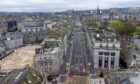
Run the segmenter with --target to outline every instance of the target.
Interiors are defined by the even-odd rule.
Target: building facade
[[[10,20],[5,22],[6,28],[7,33],[8,32],[12,32],[16,30],[17,28],[17,21],[15,20]]]
[[[2,54],[3,53],[5,52],[5,48],[4,44],[0,44],[0,57]]]
[[[53,25],[53,24],[54,23],[49,20],[45,20],[44,23],[44,29],[52,29]]]
[[[6,34],[4,42],[7,49],[12,49],[17,48],[23,45],[23,37],[20,33],[16,32],[10,32],[6,33]]]
[[[95,30],[93,34],[92,35],[93,52],[94,63],[94,66],[97,70],[98,68],[102,69],[106,69],[108,68],[111,69],[109,68],[115,69],[119,69],[119,65],[120,55],[121,46],[120,41],[117,40],[115,36],[114,32],[109,29],[98,29],[100,30]]]
[[[34,57],[34,65],[37,70],[48,76],[52,75],[56,75],[59,74],[59,70],[63,59],[64,52],[63,43],[62,39],[47,39],[43,42],[43,46],[40,48],[36,49],[36,53]],[[43,48],[44,44],[45,46],[47,47]]]
[[[140,49],[140,36],[135,36],[133,39],[134,44],[137,46],[137,49]]]
[[[120,52],[120,43],[115,43],[117,42],[111,43],[113,42],[108,43],[102,42],[95,42],[94,45],[94,51],[93,49],[94,55],[94,60],[95,68],[99,68],[103,69],[107,68],[118,69],[119,68],[119,64]]]
[[[23,26],[25,27],[21,27],[21,32],[36,32],[34,33],[39,32],[47,29],[43,29],[45,28],[42,26]]]

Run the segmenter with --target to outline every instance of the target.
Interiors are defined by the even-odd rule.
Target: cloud
[[[23,12],[42,11],[63,11],[69,9],[73,9],[73,8],[77,10],[94,9],[96,9],[97,5],[98,4],[99,4],[101,8],[119,7],[127,7],[131,6],[133,7],[140,6],[140,1],[138,0],[0,0],[0,11],[13,12],[20,12],[25,11]]]

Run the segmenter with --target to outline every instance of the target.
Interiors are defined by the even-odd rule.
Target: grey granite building
[[[98,31],[94,30],[96,31],[92,34],[93,50],[94,62],[94,67],[97,68],[105,69],[106,68],[118,69],[119,67],[120,51],[120,42],[116,40],[114,33],[110,32],[110,30],[106,29],[102,30],[96,30]]]
[[[17,32],[10,32],[6,33],[4,42],[7,49],[12,49],[17,48],[23,45],[23,37],[21,33]]]
[[[23,43],[26,44],[39,43],[43,41],[48,35],[47,31],[40,31],[38,32],[22,32],[23,38]]]
[[[34,57],[34,65],[37,70],[48,76],[51,75],[57,75],[59,72],[60,67],[63,60],[64,51],[66,50],[64,50],[65,48],[63,39],[45,39],[42,44],[42,47],[37,49],[36,48],[36,53]]]
[[[140,49],[140,36],[135,36],[133,39],[135,45],[136,43],[137,49]]]

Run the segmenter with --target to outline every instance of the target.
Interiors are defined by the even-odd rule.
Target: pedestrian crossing
[[[68,79],[64,84],[90,84],[90,78],[86,76],[72,76],[69,78]]]

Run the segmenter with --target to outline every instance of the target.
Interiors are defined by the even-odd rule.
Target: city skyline
[[[139,7],[140,3],[140,1],[136,0],[112,0],[114,1],[110,0],[81,0],[83,1],[79,0],[70,0],[72,1],[64,0],[38,0],[40,1],[36,0],[5,0],[3,1],[1,0],[0,7],[0,12],[50,12],[63,11],[72,9],[79,10],[87,10],[96,9],[97,7],[97,5],[99,5],[101,9],[114,8],[132,7]]]

